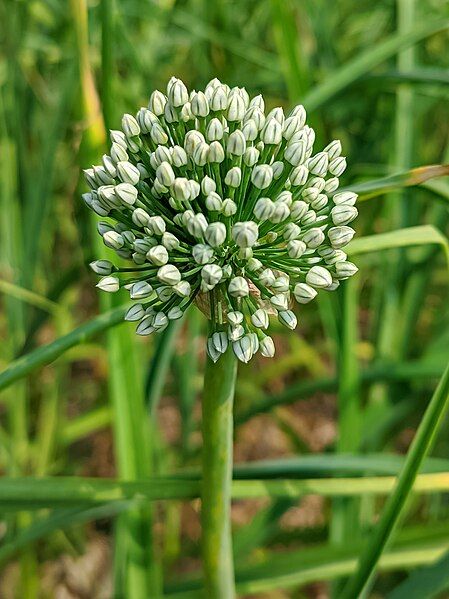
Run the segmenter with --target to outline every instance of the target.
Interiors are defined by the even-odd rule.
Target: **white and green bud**
[[[140,134],[140,129],[139,125],[137,121],[133,116],[129,114],[125,114],[122,118],[122,122],[121,123],[123,131],[126,137],[136,137]]]
[[[157,266],[162,266],[168,263],[169,258],[167,250],[163,245],[156,245],[147,252],[146,256],[151,263]]]
[[[190,101],[191,109],[192,113],[194,116],[203,118],[207,116],[210,110],[209,107],[209,103],[207,98],[204,93],[200,91],[195,93],[192,97]]]
[[[216,285],[221,281],[223,273],[221,267],[216,264],[206,264],[201,270],[201,276],[204,282],[208,285],[212,287]]]
[[[103,291],[113,293],[118,291],[120,287],[120,283],[118,277],[112,276],[106,276],[101,278],[99,282],[97,283],[96,287]]]
[[[270,198],[264,197],[258,199],[254,208],[253,212],[256,218],[260,221],[265,221],[270,219],[273,214],[275,210],[275,204]]]
[[[259,343],[260,352],[263,357],[271,358],[274,357],[275,353],[275,346],[273,340],[270,336],[265,336]]]
[[[249,295],[249,286],[247,281],[244,277],[240,276],[236,276],[230,280],[228,287],[228,291],[231,296],[239,298],[241,297],[245,297]]]
[[[140,321],[145,315],[145,310],[142,304],[136,304],[132,306],[131,306],[126,313],[124,319],[127,321]]]
[[[311,301],[317,296],[317,292],[315,288],[305,283],[297,283],[294,288],[293,293],[296,300],[299,304],[305,304]]]
[[[238,167],[232,167],[227,173],[224,180],[226,186],[233,188],[237,188],[240,185],[242,176],[241,169]]]
[[[256,328],[267,329],[269,325],[269,317],[267,311],[261,308],[255,311],[251,316],[251,322]]]
[[[289,310],[282,310],[278,312],[278,318],[279,322],[291,330],[294,330],[297,326],[297,318],[293,311]]]
[[[152,295],[154,290],[150,283],[146,281],[140,281],[133,284],[130,289],[130,296],[132,300],[144,299]]]
[[[251,176],[251,181],[253,185],[257,188],[261,190],[268,188],[270,186],[273,179],[273,172],[271,166],[266,164],[262,164],[254,167]]]
[[[208,244],[214,248],[218,247],[222,245],[226,239],[227,233],[226,227],[223,223],[219,222],[215,222],[210,224],[209,224],[205,231],[204,236]]]
[[[232,237],[237,245],[241,248],[248,248],[254,246],[258,239],[259,230],[257,224],[253,221],[247,221],[245,222],[238,222],[233,226],[231,231]]]
[[[345,226],[337,226],[329,229],[328,233],[328,237],[331,244],[333,248],[339,248],[343,247],[349,243],[352,239],[355,233],[355,232],[351,227]]]
[[[223,137],[224,133],[224,129],[222,123],[218,118],[213,118],[208,124],[206,130],[206,138],[209,142],[216,141],[220,141]]]
[[[209,147],[208,158],[209,163],[215,163],[219,164],[223,162],[225,158],[225,153],[223,147],[219,141],[212,141]]]
[[[249,335],[245,335],[240,339],[236,341],[232,344],[233,351],[238,360],[244,363],[248,363],[251,359],[253,355],[253,350],[252,341]]]
[[[122,236],[118,233],[114,231],[106,231],[103,235],[103,241],[106,246],[112,249],[117,250],[121,249],[124,246],[125,242]]]
[[[327,287],[332,284],[332,277],[329,271],[325,268],[321,266],[313,266],[306,275],[306,283],[312,287],[318,288],[323,288]]]
[[[198,264],[202,265],[207,264],[213,261],[215,256],[215,252],[213,248],[209,245],[205,244],[195,244],[192,249],[192,254],[194,261]]]
[[[159,181],[163,185],[168,188],[168,187],[172,186],[175,180],[175,174],[172,167],[170,163],[164,161],[157,167],[156,172],[156,176]]]
[[[289,241],[286,246],[289,257],[295,259],[299,259],[304,254],[307,249],[306,245],[303,241],[296,239],[292,239],[294,240]]]

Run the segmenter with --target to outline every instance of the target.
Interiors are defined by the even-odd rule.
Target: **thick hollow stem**
[[[202,541],[205,588],[205,596],[211,599],[235,599],[234,573],[230,521],[233,441],[233,402],[237,365],[237,361],[230,347],[215,364],[208,357],[206,367],[202,406],[203,446],[202,511]]]

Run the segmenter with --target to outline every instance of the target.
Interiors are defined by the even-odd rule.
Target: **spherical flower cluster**
[[[313,153],[315,133],[306,123],[306,112],[302,105],[296,106],[287,117],[279,106],[265,114],[264,100],[260,95],[251,99],[244,88],[231,88],[214,78],[203,91],[189,92],[181,80],[172,77],[167,86],[167,92],[153,91],[147,108],[141,108],[135,116],[124,114],[121,131],[112,130],[110,154],[103,156],[102,165],[85,170],[85,175],[91,191],[83,196],[85,203],[100,216],[109,219],[98,222],[98,230],[106,246],[131,263],[122,269],[105,260],[97,260],[90,265],[96,274],[103,275],[97,287],[113,293],[123,286],[135,302],[126,315],[126,320],[137,322],[137,334],[144,335],[163,330],[173,320],[180,318],[191,303],[195,302],[211,319],[213,330],[206,345],[210,359],[217,361],[230,345],[239,360],[247,363],[257,351],[269,358],[276,352],[272,338],[266,334],[270,315],[275,315],[280,323],[292,330],[297,326],[297,317],[291,309],[292,297],[301,305],[312,301],[320,290],[332,290],[357,271],[342,249],[353,238],[354,230],[347,225],[357,217],[356,194],[348,191],[338,192],[339,178],[347,166],[337,139],[317,153]]]

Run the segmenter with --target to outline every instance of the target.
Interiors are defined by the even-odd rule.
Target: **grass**
[[[199,414],[204,358],[205,318],[195,309],[159,337],[143,344],[124,321],[125,298],[99,304],[86,264],[99,253],[92,222],[80,202],[80,169],[100,160],[108,128],[118,128],[120,115],[146,103],[149,93],[175,73],[196,89],[215,76],[265,96],[268,107],[304,102],[317,133],[317,144],[341,137],[350,166],[343,185],[360,193],[357,236],[347,250],[361,271],[337,296],[298,311],[300,324],[295,334],[276,331],[278,355],[270,364],[259,359],[239,370],[234,407],[234,445],[238,459],[229,491],[235,504],[232,529],[237,596],[284,591],[290,597],[334,596],[429,597],[448,592],[447,555],[449,445],[445,442],[447,392],[449,213],[447,110],[447,63],[449,12],[444,3],[343,1],[338,3],[265,0],[235,2],[104,0],[97,3],[73,0],[66,12],[55,1],[4,4],[0,88],[0,331],[4,342],[0,351],[0,505],[1,509],[0,594],[29,598],[55,594],[56,582],[45,583],[43,573],[67,554],[74,560],[89,552],[89,541],[99,537],[115,549],[106,566],[112,596],[197,598],[202,585],[199,534],[201,424]],[[293,516],[306,513],[308,496],[320,496],[320,505],[312,510],[307,527]],[[220,486],[210,483],[211,498]]]

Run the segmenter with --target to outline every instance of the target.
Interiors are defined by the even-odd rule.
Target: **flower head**
[[[85,170],[85,175],[91,191],[83,196],[85,203],[100,216],[109,219],[98,223],[98,231],[106,245],[131,264],[121,269],[104,259],[91,264],[95,273],[103,276],[97,287],[112,293],[124,286],[134,302],[125,319],[137,322],[137,334],[144,335],[163,330],[171,320],[179,319],[191,303],[196,302],[212,321],[214,329],[208,340],[207,351],[212,360],[218,360],[231,344],[237,359],[247,363],[257,351],[270,358],[275,352],[273,341],[266,333],[271,315],[275,315],[283,326],[294,330],[298,320],[290,308],[293,297],[301,305],[313,300],[319,290],[332,290],[357,271],[342,249],[353,238],[354,230],[348,225],[357,217],[356,194],[348,191],[338,192],[339,177],[346,168],[340,142],[336,140],[317,153],[313,153],[315,133],[306,123],[306,110],[299,104],[287,117],[279,107],[265,115],[263,98],[259,95],[251,99],[244,88],[231,88],[214,78],[202,92],[189,92],[181,80],[172,77],[165,94],[157,90],[150,95],[149,108],[141,108],[135,116],[124,114],[121,131],[111,131],[111,154],[103,156],[102,165]]]

